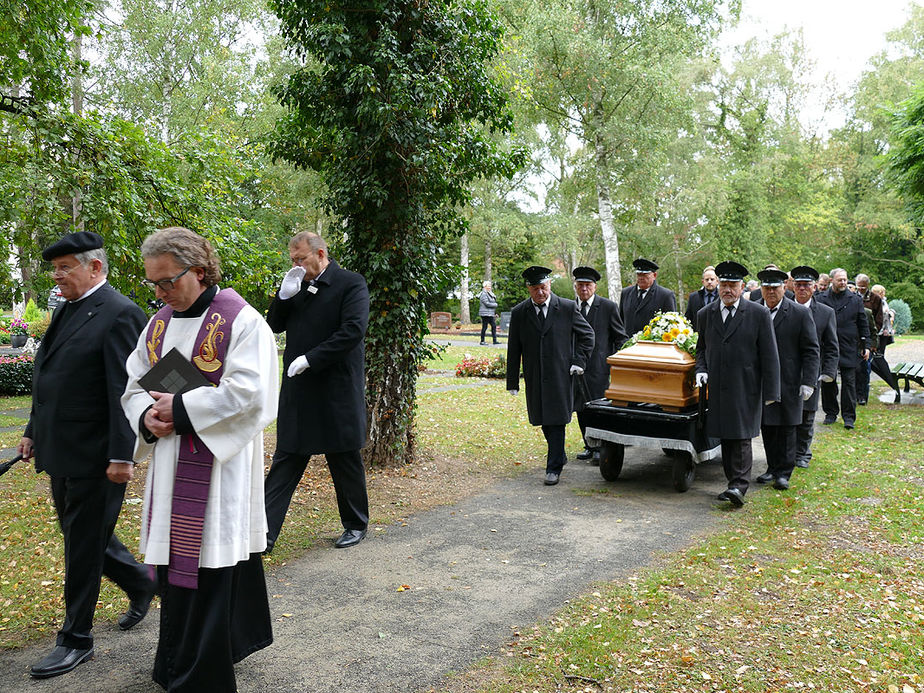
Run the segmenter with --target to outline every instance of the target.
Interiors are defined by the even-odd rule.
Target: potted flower
[[[26,344],[28,337],[28,324],[20,318],[13,318],[9,325],[8,331],[11,336],[11,346],[14,348],[21,348]]]

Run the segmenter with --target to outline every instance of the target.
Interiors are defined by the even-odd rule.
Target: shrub
[[[41,340],[44,336],[50,324],[51,318],[49,313],[45,312],[44,315],[37,320],[29,322],[28,332],[30,336],[37,340]]]
[[[887,300],[889,308],[895,311],[894,330],[897,335],[905,334],[910,330],[912,322],[911,312],[910,308],[906,302],[900,299]]]
[[[909,282],[902,282],[889,287],[889,297],[888,302],[891,308],[893,298],[902,300],[909,307],[910,311],[911,326],[924,326],[924,290],[913,283]]]
[[[22,317],[25,322],[30,323],[41,320],[44,316],[43,311],[39,309],[32,298],[30,298],[24,310]]]
[[[467,354],[463,357],[463,361],[456,365],[456,377],[471,377],[502,378],[506,377],[506,361],[505,356],[501,355],[494,357],[475,358]]]
[[[33,364],[33,357],[25,355],[15,357],[0,357],[0,395],[7,396],[29,394],[32,386]]]

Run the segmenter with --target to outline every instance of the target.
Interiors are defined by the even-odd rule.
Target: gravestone
[[[508,331],[508,327],[510,322],[511,315],[511,311],[505,311],[500,313],[500,322],[499,329],[504,332]]]
[[[452,321],[451,313],[445,312],[431,312],[430,317],[430,325],[431,329],[451,329]]]

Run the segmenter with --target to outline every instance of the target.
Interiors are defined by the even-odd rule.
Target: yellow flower
[[[667,342],[673,341],[669,333],[666,333],[662,335],[662,341]]]

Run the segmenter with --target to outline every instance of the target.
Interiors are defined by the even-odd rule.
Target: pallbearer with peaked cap
[[[662,312],[676,311],[676,301],[674,292],[657,284],[657,276],[658,266],[655,262],[642,258],[638,258],[632,262],[636,275],[636,283],[623,289],[620,299],[620,315],[627,333],[630,337],[647,325],[657,312]]]
[[[573,408],[573,392],[572,375],[584,373],[594,346],[594,332],[577,308],[576,302],[553,295],[550,288],[551,269],[533,265],[522,272],[530,297],[513,308],[510,319],[507,354],[507,391],[518,394],[521,363],[525,382],[528,418],[532,425],[541,426],[548,445],[545,485],[556,485],[567,459],[565,452],[565,426],[570,422]]]
[[[575,403],[578,413],[578,421],[583,435],[586,429],[582,398],[586,396],[590,400],[602,398],[609,383],[610,370],[605,358],[617,351],[627,339],[617,305],[612,301],[596,294],[597,281],[601,278],[600,273],[592,267],[582,266],[574,269],[572,273],[578,309],[594,330],[595,338],[594,348],[583,376],[584,388],[576,387],[575,394]],[[584,444],[586,449],[577,455],[578,460],[597,459],[598,455]],[[575,377],[575,384],[579,385],[579,380]]]
[[[814,268],[803,265],[790,270],[794,285],[795,300],[810,310],[820,348],[820,358],[819,377],[812,395],[803,402],[803,413],[801,422],[796,426],[796,442],[795,465],[806,469],[812,456],[811,447],[814,429],[814,421],[819,404],[821,383],[833,382],[837,374],[839,348],[836,327],[836,318],[834,310],[814,299],[816,283],[820,275]]]
[[[42,257],[54,267],[51,275],[67,302],[56,310],[35,357],[30,420],[18,448],[26,460],[34,456],[37,470],[46,472],[64,540],[64,599],[66,616],[52,652],[31,668],[33,678],[46,678],[66,673],[93,656],[94,640],[91,630],[103,574],[115,582],[130,597],[129,609],[118,622],[122,629],[131,628],[146,615],[155,588],[146,571],[113,533],[118,518],[127,482],[133,477],[132,454],[135,438],[118,400],[126,382],[125,362],[146,320],[143,311],[107,283],[108,264],[101,237],[92,231],[69,234],[43,250]]]
[[[723,466],[729,487],[719,495],[719,499],[741,507],[750,481],[752,458],[751,440],[760,432],[762,403],[780,401],[780,368],[769,311],[764,306],[742,299],[743,281],[749,272],[744,266],[734,261],[726,261],[715,266],[719,282],[720,300],[703,307],[697,314],[698,338],[696,358],[696,384],[701,387],[708,383],[708,412],[706,422],[707,436],[721,439]]]
[[[780,365],[781,401],[763,407],[761,430],[767,461],[767,471],[757,477],[757,483],[772,483],[777,490],[787,490],[796,459],[796,426],[802,422],[803,403],[813,395],[817,383],[819,364],[819,347],[814,323],[809,309],[785,297],[784,292],[788,274],[780,269],[766,269],[758,273],[761,284],[762,297],[758,302],[766,306],[770,311]]]

